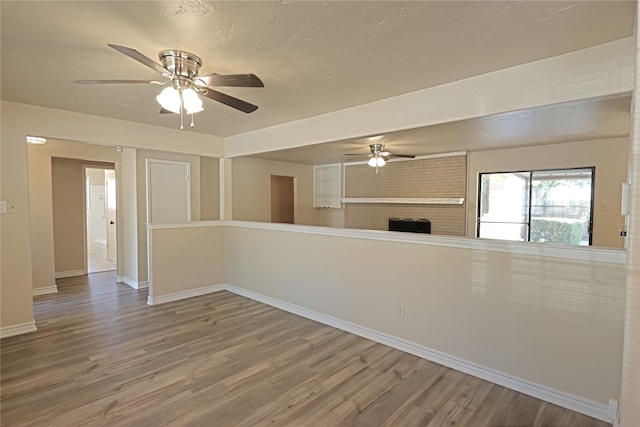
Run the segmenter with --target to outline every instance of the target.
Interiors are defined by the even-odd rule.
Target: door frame
[[[115,170],[107,169],[105,171],[105,192],[107,232],[106,238],[107,242],[107,259],[115,263],[117,268],[118,258],[118,253],[117,249],[118,245],[118,199],[117,189],[118,181]],[[113,182],[114,186],[113,188],[114,196],[112,201],[109,195],[109,180],[108,175],[111,175],[108,171],[112,171],[113,175]],[[110,245],[110,230],[112,225],[112,221],[115,229],[114,235],[115,241],[115,245]],[[110,221],[110,202],[115,206],[113,219]],[[110,254],[113,249],[114,255],[113,259],[110,258]]]
[[[98,164],[82,163],[83,194],[83,242],[84,274],[88,274],[88,242],[87,219],[87,198],[90,194],[87,194],[87,177],[86,170],[89,169],[113,170],[115,172],[116,182],[116,230],[118,229],[118,221],[119,217],[118,210],[118,203],[117,203],[119,195],[118,186],[118,175],[115,164],[112,166],[104,164]],[[120,241],[118,237],[118,232],[116,231],[116,269],[119,265]],[[106,190],[106,184],[105,186],[105,192]]]

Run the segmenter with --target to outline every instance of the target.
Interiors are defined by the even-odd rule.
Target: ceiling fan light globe
[[[193,114],[198,112],[203,111],[203,105],[202,101],[194,90],[190,88],[186,88],[188,89],[183,90],[183,98],[184,106],[188,114]]]
[[[376,160],[376,166],[381,167],[385,165],[386,164],[385,160],[381,157],[378,157]]]
[[[187,107],[186,112],[188,114],[194,114],[200,112],[204,110],[203,107],[200,106],[200,107],[193,109],[188,109]]]
[[[157,102],[165,109],[174,113],[180,114],[180,96],[178,91],[172,87],[166,87],[156,98]]]
[[[377,163],[377,158],[373,157],[371,157],[368,162],[368,165],[372,167],[376,167]]]

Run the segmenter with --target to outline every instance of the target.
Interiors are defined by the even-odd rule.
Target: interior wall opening
[[[295,178],[290,176],[285,176],[271,175],[271,222],[280,223],[285,223],[294,224],[295,198]]]
[[[111,169],[105,169],[85,167],[85,200],[86,248],[87,273],[117,270],[117,236],[116,213],[117,208],[116,195],[116,180],[115,171]]]

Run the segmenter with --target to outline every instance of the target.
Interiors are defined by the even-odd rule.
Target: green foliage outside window
[[[551,218],[531,218],[531,232],[530,241],[535,242],[543,242],[576,245],[580,244],[584,229],[584,221],[577,219]]]

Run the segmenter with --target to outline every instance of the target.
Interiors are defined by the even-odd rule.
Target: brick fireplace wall
[[[374,169],[367,165],[345,166],[345,198],[464,198],[466,191],[466,155],[405,161],[389,162],[376,173]],[[388,230],[388,217],[419,219],[425,218],[431,221],[431,234],[465,236],[465,205],[428,205],[368,203],[347,203],[345,207],[345,227],[365,229]]]

